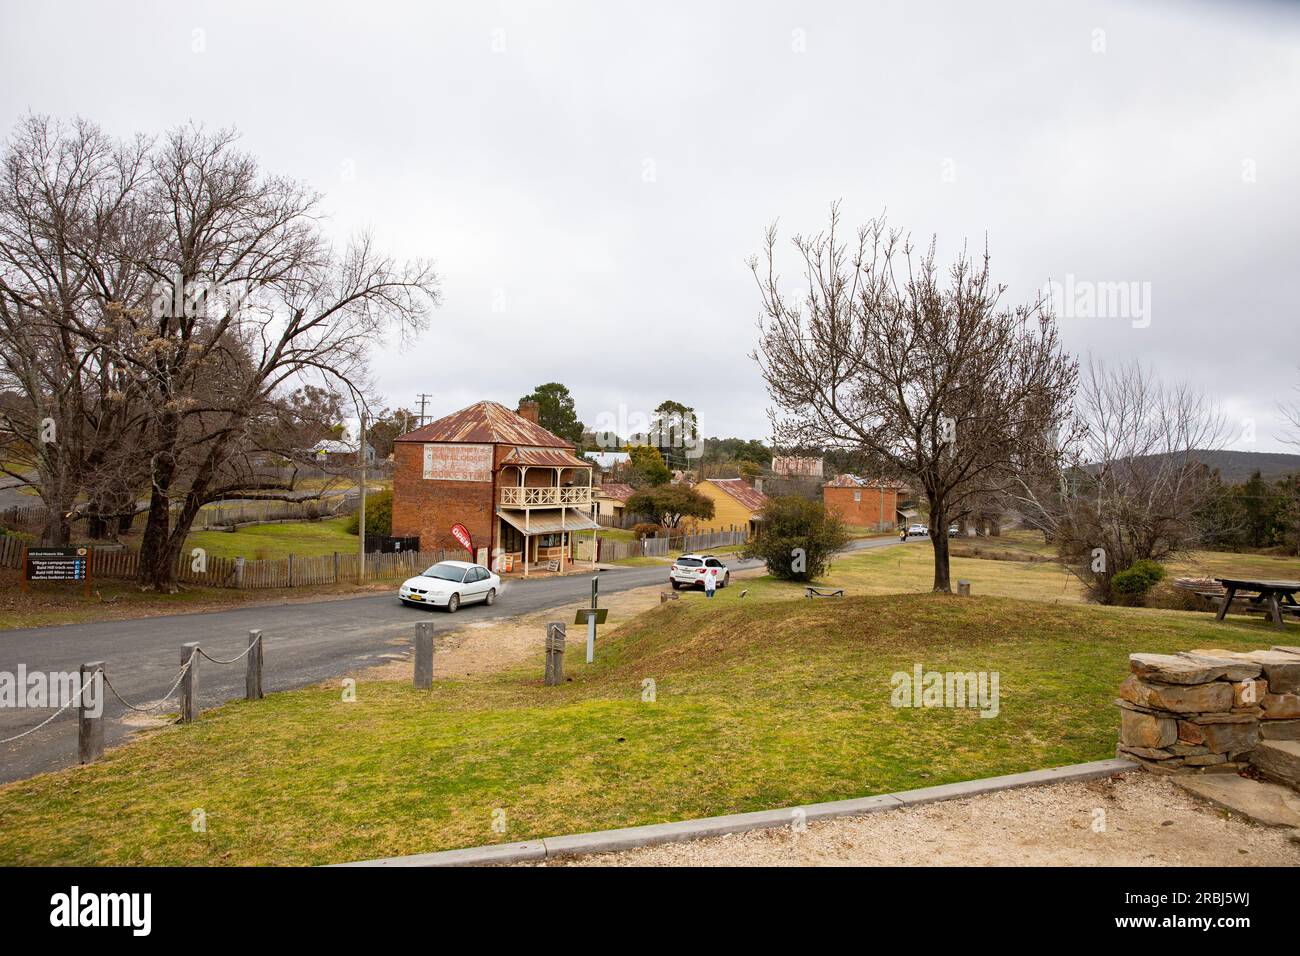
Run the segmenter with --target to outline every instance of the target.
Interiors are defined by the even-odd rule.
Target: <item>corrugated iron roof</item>
[[[742,479],[738,478],[723,479],[719,478],[710,478],[701,483],[714,485],[731,496],[752,512],[760,511],[768,500],[766,495],[752,487]]]
[[[533,448],[529,449],[515,448],[503,460],[501,464],[530,465],[563,468],[593,468],[591,463],[579,458],[566,449],[543,449]]]
[[[625,502],[635,493],[635,489],[630,485],[623,483],[605,483],[596,489],[598,495],[602,495],[620,501]]]
[[[906,490],[907,486],[900,482],[890,479],[866,479],[859,476],[848,474],[842,474],[825,484],[830,487],[881,488],[888,490]]]
[[[534,535],[564,531],[594,530],[601,527],[598,523],[582,512],[572,509],[565,509],[561,512],[550,510],[533,512],[527,522],[521,514],[513,514],[501,511],[496,512],[497,516],[526,535]]]
[[[574,445],[498,403],[489,401],[481,401],[398,437],[395,441],[424,442],[453,442],[490,443],[572,449]]]

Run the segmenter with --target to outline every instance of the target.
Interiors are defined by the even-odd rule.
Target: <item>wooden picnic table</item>
[[[1223,577],[1214,579],[1224,587],[1226,593],[1216,619],[1222,621],[1238,592],[1247,592],[1255,596],[1247,598],[1249,602],[1268,612],[1275,627],[1284,628],[1282,612],[1284,608],[1290,613],[1300,614],[1300,605],[1295,596],[1300,590],[1300,581],[1288,580],[1265,580]]]

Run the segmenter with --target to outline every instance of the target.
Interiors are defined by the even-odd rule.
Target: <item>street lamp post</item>
[[[365,457],[366,441],[366,424],[364,411],[359,411],[359,442],[358,459],[360,480],[359,485],[358,534],[359,542],[358,585],[363,584],[365,580],[366,558],[366,465]]]

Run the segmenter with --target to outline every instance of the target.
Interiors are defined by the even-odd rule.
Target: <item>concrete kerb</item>
[[[1141,769],[1137,763],[1126,759],[1111,759],[875,796],[778,809],[627,828],[551,837],[542,839],[340,864],[344,866],[383,867],[436,867],[469,866],[534,862],[550,858],[620,851],[654,845],[700,839],[759,829],[789,827],[801,812],[805,822],[822,821],[980,795],[1010,789],[1098,779]]]

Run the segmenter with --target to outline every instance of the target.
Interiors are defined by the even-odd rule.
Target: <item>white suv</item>
[[[706,575],[712,574],[718,588],[725,587],[729,582],[729,571],[723,562],[716,557],[694,554],[686,554],[677,558],[670,568],[669,581],[674,590],[686,587],[699,586],[703,589]]]

